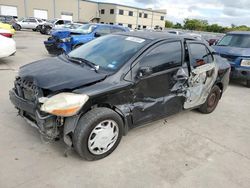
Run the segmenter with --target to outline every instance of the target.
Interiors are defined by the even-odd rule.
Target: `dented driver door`
[[[189,75],[188,84],[186,90],[186,100],[184,104],[184,109],[190,109],[201,105],[204,104],[216,80],[218,73],[218,66],[212,54],[209,50],[209,49],[205,44],[195,41],[187,41],[187,46],[189,57],[190,74]]]
[[[133,121],[134,125],[138,125],[145,122],[154,120],[164,116],[174,114],[182,110],[185,98],[183,96],[179,96],[177,92],[172,90],[177,81],[176,80],[176,76],[179,70],[182,66],[182,45],[181,41],[173,41],[169,42],[162,42],[157,45],[149,50],[139,61],[133,69],[132,68],[135,81],[133,92],[134,99],[132,107],[132,111]]]

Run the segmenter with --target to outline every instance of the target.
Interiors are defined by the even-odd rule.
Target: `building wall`
[[[36,0],[38,1],[30,0],[26,0],[26,4],[27,16],[31,16],[30,17],[34,16],[34,9],[45,10],[48,12],[48,19],[50,19],[54,17],[54,11],[53,0]],[[18,0],[20,1],[22,0]]]
[[[80,3],[79,18],[80,18],[79,21],[88,22],[92,19],[98,17],[99,17],[98,8],[98,4],[94,2],[84,1],[80,1]]]
[[[0,3],[0,5],[14,6],[18,8],[17,9],[18,17],[25,17],[25,13],[24,4],[23,0],[1,0]]]
[[[84,1],[80,0],[78,5],[78,0],[1,0],[0,5],[16,6],[17,8],[18,17],[30,17],[34,16],[34,9],[45,10],[48,12],[48,19],[57,18],[61,18],[62,13],[72,15],[73,21],[80,21],[89,22],[91,19],[100,17],[100,22],[107,23],[112,23],[117,24],[121,23],[125,26],[132,25],[132,28],[136,28],[139,24],[143,29],[143,26],[148,28],[152,28],[157,25],[163,27],[165,26],[165,21],[161,20],[161,16],[165,16],[166,13],[161,13],[156,11],[143,9],[132,7],[108,3],[100,3],[89,1]],[[99,14],[101,9],[105,9],[105,14]],[[119,15],[119,11],[120,9],[124,11],[124,15]],[[114,15],[110,14],[110,9],[114,9]],[[133,16],[129,16],[129,11],[133,11]],[[148,14],[148,18],[144,18],[144,14]],[[140,18],[138,13],[142,13],[142,17]],[[26,13],[25,10],[25,3],[26,1]]]
[[[109,23],[107,24],[111,23],[115,24],[116,22],[116,6],[111,4],[101,4],[100,2],[99,6],[100,20],[101,23]],[[114,9],[114,14],[110,14],[110,9]],[[105,10],[105,14],[101,14],[101,10],[103,9]]]
[[[78,19],[78,0],[55,0],[56,7],[55,8],[56,16],[54,17],[59,18],[61,18],[61,15],[64,11],[64,13],[68,13],[73,15],[73,21],[77,21]]]

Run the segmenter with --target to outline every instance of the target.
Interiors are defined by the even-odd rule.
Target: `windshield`
[[[85,33],[83,34],[88,34],[92,33],[97,26],[92,24],[86,24],[76,29],[76,32]]]
[[[102,69],[113,72],[117,70],[136,54],[142,47],[149,43],[149,41],[141,38],[124,36],[120,35],[107,35],[94,40],[90,42],[85,44],[69,53],[69,57],[74,58],[79,58],[84,59],[98,66]]]
[[[220,46],[226,46],[242,48],[250,48],[250,35],[238,34],[229,34],[222,38],[217,45]]]

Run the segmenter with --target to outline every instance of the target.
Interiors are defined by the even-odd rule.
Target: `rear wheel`
[[[208,114],[213,112],[217,106],[220,99],[221,93],[221,92],[220,88],[216,85],[211,89],[210,93],[207,98],[206,102],[198,109],[201,113]]]
[[[250,80],[247,80],[246,86],[249,88],[250,88]]]
[[[123,127],[123,122],[121,118],[117,113],[112,110],[108,108],[95,108],[84,115],[80,119],[74,132],[73,137],[73,144],[75,149],[79,155],[87,160],[98,160],[103,158],[107,156],[113,152],[119,144],[122,137]]]
[[[17,31],[20,31],[21,29],[21,27],[18,23],[15,27],[16,32]]]

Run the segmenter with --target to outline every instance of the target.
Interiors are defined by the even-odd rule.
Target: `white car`
[[[1,33],[5,33],[5,34],[9,32],[10,31],[6,30],[0,29],[0,58],[7,57],[15,54],[16,50],[16,42],[11,38],[6,37],[2,35],[1,34]]]
[[[17,25],[18,29],[16,30],[27,29],[33,29],[31,30],[35,31],[39,28],[36,28],[40,25],[45,23],[46,22],[40,19],[31,17],[32,18],[26,18],[22,20],[17,22]]]

